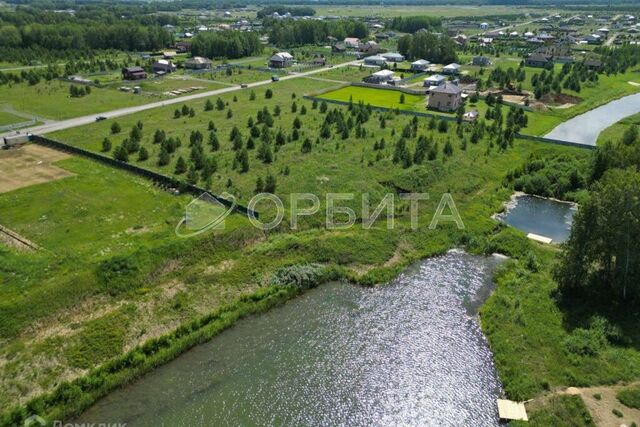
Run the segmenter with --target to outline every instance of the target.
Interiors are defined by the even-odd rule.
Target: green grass
[[[596,425],[593,420],[580,396],[572,395],[558,395],[550,397],[542,407],[532,410],[529,415],[529,422],[524,422],[516,421],[509,424],[515,427],[522,427],[526,426],[537,427],[545,427],[549,426],[560,427],[595,427]]]
[[[42,82],[33,86],[22,84],[0,87],[0,102],[9,105],[15,110],[51,119],[64,119],[112,110],[118,108],[143,104],[151,101],[147,97],[143,97],[129,93],[120,92],[114,89],[92,88],[91,94],[80,98],[71,98],[69,94],[70,83],[55,80],[50,82]]]
[[[301,97],[305,93],[333,87],[335,83],[296,78],[269,85],[275,96],[265,99],[265,87],[254,89],[256,100],[250,101],[251,90],[222,95],[226,110],[204,111],[205,98],[188,103],[196,112],[195,117],[172,118],[175,106],[154,109],[117,119],[123,132],[111,136],[112,119],[55,133],[50,137],[97,152],[106,136],[119,145],[138,120],[143,123],[142,145],[150,151],[150,160],[133,164],[172,175],[178,156],[189,157],[189,133],[199,129],[205,136],[206,155],[215,157],[219,167],[212,180],[212,192],[231,191],[245,204],[255,192],[256,180],[270,173],[278,179],[276,191],[288,208],[290,193],[311,192],[323,200],[328,192],[353,192],[356,200],[345,203],[361,214],[361,194],[368,193],[373,204],[398,187],[431,194],[430,200],[420,204],[418,230],[411,230],[408,203],[396,199],[396,228],[388,231],[381,221],[368,231],[358,226],[344,230],[326,230],[324,214],[301,218],[298,231],[289,229],[290,213],[279,228],[265,234],[253,228],[239,214],[228,218],[227,228],[192,239],[177,239],[172,231],[188,200],[166,194],[140,178],[83,159],[73,158],[58,163],[77,176],[0,195],[1,218],[11,218],[7,225],[48,249],[48,253],[22,254],[0,250],[4,275],[0,291],[0,337],[4,345],[0,357],[11,362],[0,366],[0,407],[25,402],[27,397],[54,389],[56,378],[78,376],[74,366],[94,366],[103,360],[96,352],[104,352],[122,362],[121,348],[133,348],[163,334],[173,334],[170,349],[121,371],[109,377],[108,384],[86,392],[91,399],[173,357],[214,333],[194,332],[186,345],[181,337],[204,326],[198,320],[221,307],[231,307],[231,315],[216,317],[224,327],[257,308],[240,296],[259,291],[281,266],[319,262],[338,269],[342,275],[367,286],[394,278],[409,262],[465,244],[471,253],[499,251],[521,259],[536,247],[521,233],[501,226],[491,217],[512,192],[503,186],[505,173],[533,155],[563,154],[581,156],[586,152],[573,148],[516,140],[513,147],[500,152],[487,136],[477,144],[462,145],[452,126],[444,135],[428,128],[428,119],[419,119],[417,134],[427,136],[439,145],[436,159],[405,169],[392,162],[393,146],[412,117],[389,114],[382,130],[377,112],[364,125],[366,137],[334,135],[316,140],[325,117]],[[509,397],[531,396],[549,384],[600,383],[638,376],[636,349],[611,347],[598,358],[574,365],[560,344],[569,334],[563,325],[564,314],[551,296],[555,288],[547,269],[556,254],[547,250],[536,253],[545,269],[536,274],[508,268],[498,277],[498,288],[482,314],[482,322],[496,356],[496,364]],[[291,135],[294,118],[301,119],[300,139],[275,148],[273,164],[265,164],[256,159],[256,150],[249,150],[250,168],[245,174],[232,167],[235,154],[228,136],[235,125],[247,140],[247,121],[266,106],[272,113],[277,105],[282,111],[272,127]],[[465,231],[446,223],[434,230],[427,228],[442,193],[451,193],[465,225]],[[151,140],[156,128],[183,140],[168,166],[157,166],[158,147]],[[126,331],[108,329],[113,319],[107,316],[125,302],[138,308],[134,322],[121,321]],[[63,357],[41,367],[39,355],[62,342]],[[221,148],[212,154],[206,144],[208,121],[214,121]],[[86,319],[76,313],[83,305],[106,307],[108,312]],[[82,402],[56,402],[50,414],[74,412]],[[54,327],[47,339],[33,332],[33,342],[22,338],[27,330],[41,331],[50,322]],[[379,102],[392,102],[399,93],[374,89],[370,96],[381,96]],[[301,153],[302,141],[308,137],[312,143],[311,153]],[[454,153],[446,158],[442,148],[450,140]],[[55,326],[74,325],[75,330],[58,333]],[[384,150],[372,149],[381,137],[387,141]],[[415,150],[416,138],[406,138],[410,149]],[[293,93],[298,110],[292,114]],[[299,114],[304,104],[308,114]],[[278,294],[277,301],[290,296]]]
[[[620,141],[626,129],[633,125],[640,126],[640,113],[639,113],[623,119],[617,123],[602,131],[598,138],[597,144],[599,145],[603,144],[608,141]]]
[[[8,112],[2,111],[0,111],[0,126],[4,126],[13,124],[18,123],[29,121],[29,120],[23,117],[17,116]]]
[[[636,385],[637,386],[632,386],[626,387],[618,392],[616,395],[616,397],[621,403],[630,408],[640,409],[640,386]]]

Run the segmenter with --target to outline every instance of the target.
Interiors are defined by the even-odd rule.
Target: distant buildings
[[[442,71],[444,74],[448,74],[453,75],[459,74],[461,68],[460,64],[455,63],[451,63],[443,67]]]
[[[365,65],[376,66],[384,66],[386,63],[386,58],[378,55],[374,56],[371,56],[364,59],[364,63]]]
[[[419,59],[411,63],[411,70],[419,72],[424,71],[428,69],[430,65],[429,61],[423,59]]]
[[[352,48],[357,49],[360,45],[360,38],[348,37],[344,39],[344,43],[347,48]]]
[[[539,53],[534,53],[525,59],[525,65],[531,67],[544,68],[548,64],[553,62],[550,56]]]
[[[406,59],[405,58],[404,56],[398,53],[395,53],[391,52],[389,53],[385,53],[381,55],[388,61],[393,62],[402,62]]]
[[[283,68],[290,67],[293,63],[294,58],[290,53],[286,52],[280,52],[273,55],[269,60],[269,67],[274,68]]]
[[[476,66],[485,67],[491,65],[491,62],[489,58],[485,56],[477,56],[472,59],[472,65]]]
[[[380,48],[377,42],[373,41],[367,41],[367,42],[360,45],[358,49],[360,53],[371,54],[376,54],[379,52]]]
[[[122,69],[122,76],[124,80],[138,80],[147,78],[147,74],[142,67],[136,66],[126,67]]]
[[[212,61],[207,58],[197,56],[190,58],[183,64],[186,69],[194,69],[198,70],[205,69],[211,69],[212,65]]]
[[[441,111],[446,111],[448,112],[457,110],[462,102],[462,90],[457,85],[450,83],[446,83],[442,85],[432,89],[429,92],[428,107],[434,109]]]
[[[378,84],[382,84],[390,82],[394,80],[394,71],[386,69],[374,73],[366,77],[362,80],[368,83]]]
[[[170,73],[176,71],[176,66],[169,60],[163,59],[159,59],[161,60],[158,60],[152,64],[152,71],[157,74],[163,74]]]
[[[446,84],[447,78],[445,75],[436,74],[424,79],[423,86],[428,87],[438,86]]]

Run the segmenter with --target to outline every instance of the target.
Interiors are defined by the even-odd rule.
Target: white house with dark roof
[[[394,72],[391,70],[385,69],[376,72],[368,76],[363,79],[366,83],[383,84],[390,82],[394,80]]]
[[[443,67],[442,72],[445,74],[459,74],[461,68],[460,64],[455,63],[451,63]]]
[[[392,52],[388,53],[385,53],[381,55],[388,61],[393,62],[401,62],[405,60],[404,56],[398,53]]]
[[[438,74],[434,74],[424,79],[423,85],[424,87],[428,87],[439,86],[445,84],[447,80],[447,77],[443,75]]]
[[[377,66],[383,66],[386,64],[386,60],[387,59],[382,56],[378,55],[373,55],[375,56],[370,56],[365,58],[364,60],[364,64],[366,65]]]
[[[290,53],[286,52],[279,52],[270,57],[269,62],[269,66],[273,68],[283,68],[291,66],[293,63],[294,57]]]

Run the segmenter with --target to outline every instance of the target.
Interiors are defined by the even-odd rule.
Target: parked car
[[[272,81],[275,82],[279,81],[279,76],[273,75],[271,78]]]
[[[242,88],[247,88],[248,86],[248,85],[244,83],[239,86]]]
[[[95,121],[97,122],[102,121],[107,119],[107,117],[103,116],[100,116],[96,117]]]

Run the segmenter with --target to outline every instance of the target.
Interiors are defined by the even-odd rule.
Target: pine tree
[[[164,146],[162,146],[159,155],[158,166],[165,166],[169,164],[170,162],[170,155]]]
[[[256,181],[256,186],[254,191],[256,194],[264,192],[263,191],[264,185],[263,181],[261,177],[258,177]]]
[[[129,154],[125,146],[124,145],[120,145],[114,150],[113,155],[114,159],[123,162],[128,162],[129,160]]]
[[[102,152],[107,152],[111,151],[112,147],[112,145],[111,141],[107,138],[105,137],[102,142]]]
[[[271,89],[267,89],[265,92],[265,98],[267,99],[271,99],[273,96],[273,91]]]
[[[175,174],[182,174],[187,171],[187,165],[183,157],[179,156],[177,161],[175,169]]]
[[[303,142],[301,149],[302,154],[303,153],[307,153],[311,152],[312,148],[312,144],[310,139],[308,138],[306,138]]]
[[[240,152],[239,162],[240,164],[240,171],[241,173],[245,173],[249,171],[249,157],[246,148]]]
[[[117,134],[121,132],[121,128],[118,122],[114,122],[111,126],[111,133],[113,134]]]
[[[220,98],[218,97],[216,101],[216,109],[220,111],[224,110],[225,109],[225,105],[224,101]]]
[[[209,135],[209,144],[211,148],[211,151],[218,151],[220,147],[220,146],[217,135],[215,131],[211,131]]]
[[[149,154],[146,148],[145,147],[141,147],[139,151],[138,157],[138,161],[144,161],[148,159],[149,158]]]
[[[264,192],[271,193],[275,193],[276,189],[276,179],[272,174],[268,173],[265,179],[264,190]]]
[[[204,110],[207,111],[212,111],[214,107],[214,106],[211,100],[209,99],[208,98],[205,104]]]
[[[188,170],[187,177],[187,181],[189,184],[196,185],[199,177],[195,167],[192,165]]]

